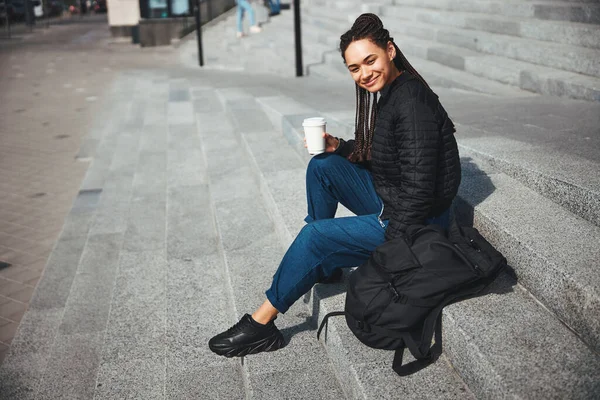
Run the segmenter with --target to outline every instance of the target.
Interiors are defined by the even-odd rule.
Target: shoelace
[[[236,332],[242,331],[242,325],[244,321],[243,319],[239,321],[226,331],[227,334],[238,333]]]

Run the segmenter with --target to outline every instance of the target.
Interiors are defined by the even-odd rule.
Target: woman
[[[358,265],[366,261],[373,250],[385,241],[402,235],[409,225],[432,223],[448,226],[449,209],[458,189],[461,171],[453,124],[435,94],[404,57],[377,16],[372,13],[359,16],[350,30],[341,36],[340,46],[343,59],[356,84],[357,102],[355,139],[347,142],[325,133],[327,152],[314,157],[309,163],[306,177],[308,208],[307,225],[303,228],[286,253],[266,294],[267,299],[251,316],[247,314],[233,327],[211,339],[208,345],[215,353],[229,357],[276,350],[284,346],[285,341],[273,322],[279,312],[283,313],[316,283],[331,276],[339,268]],[[354,217],[334,218],[338,202],[355,213]]]

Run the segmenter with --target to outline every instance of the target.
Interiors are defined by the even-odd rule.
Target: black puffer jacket
[[[377,105],[378,113],[373,139],[371,167],[375,188],[385,205],[381,220],[390,219],[386,234],[386,240],[391,239],[403,233],[409,225],[423,224],[426,218],[438,216],[450,206],[457,192],[461,179],[461,168],[457,146],[454,134],[455,130],[454,125],[434,93],[413,76],[405,71],[389,85],[383,89]],[[342,141],[336,153],[346,157],[352,152],[354,140],[346,142]]]

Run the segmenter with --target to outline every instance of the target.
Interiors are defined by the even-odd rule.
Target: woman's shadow
[[[456,197],[453,203],[453,216],[457,221],[460,226],[474,227],[476,219],[482,218],[477,215],[476,207],[489,197],[496,189],[489,175],[492,171],[491,170],[485,171],[470,157],[461,157],[462,179],[459,193]],[[495,282],[478,295],[479,296],[489,293],[496,293],[500,294],[514,291],[512,288],[517,282],[517,278],[514,270],[511,266],[507,266],[504,271]],[[489,235],[485,232],[480,232],[484,237]],[[488,237],[486,239],[490,240],[492,238]]]

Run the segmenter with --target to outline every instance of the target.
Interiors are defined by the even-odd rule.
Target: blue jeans
[[[272,286],[266,291],[267,298],[279,312],[285,313],[293,303],[310,290],[315,283],[330,275],[338,268],[357,266],[366,261],[375,248],[385,241],[385,231],[388,221],[381,221],[379,217],[384,203],[376,193],[370,171],[337,155],[321,154],[312,158],[307,168],[306,185],[308,208],[307,223],[300,232],[284,256],[273,278]],[[334,218],[339,202],[357,215],[352,217]],[[436,219],[429,219],[426,223],[448,224],[448,210]]]
[[[236,0],[237,6],[238,4],[237,11],[237,32],[243,32],[243,20],[244,12],[248,12],[250,26],[254,26],[256,24],[255,20],[254,11],[250,3],[246,0]]]
[[[271,13],[276,14],[280,13],[280,0],[268,0],[269,5]]]

